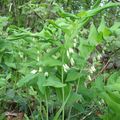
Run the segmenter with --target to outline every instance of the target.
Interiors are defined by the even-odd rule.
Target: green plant
[[[1,45],[0,51],[1,55],[1,71],[2,71],[0,83],[0,89],[4,89],[1,92],[8,93],[6,98],[5,94],[2,100],[10,100],[14,101],[18,104],[23,107],[24,111],[27,109],[27,105],[31,109],[37,106],[37,109],[32,111],[31,119],[35,119],[33,118],[44,120],[44,119],[48,120],[71,119],[74,117],[74,113],[77,113],[78,118],[84,119],[89,116],[90,116],[90,119],[95,119],[96,115],[91,116],[93,114],[101,107],[96,107],[97,102],[101,99],[97,99],[98,95],[105,100],[109,107],[112,108],[115,113],[119,111],[119,107],[118,104],[119,98],[115,96],[119,91],[117,88],[117,93],[113,93],[112,89],[116,88],[116,84],[109,85],[105,86],[105,81],[101,82],[103,78],[98,79],[95,74],[99,73],[99,67],[95,72],[94,66],[91,67],[93,75],[89,73],[89,72],[88,60],[92,53],[96,52],[96,46],[108,41],[114,33],[119,33],[119,23],[115,24],[110,28],[106,27],[105,22],[103,17],[100,24],[97,28],[93,22],[87,32],[84,27],[92,18],[94,16],[100,12],[108,8],[113,7],[120,5],[119,3],[109,3],[102,7],[93,6],[93,9],[87,11],[83,11],[76,14],[71,14],[66,12],[60,8],[56,4],[57,11],[60,17],[55,20],[48,19],[41,32],[33,32],[29,29],[21,28],[14,26],[9,26],[6,31],[3,30],[4,22],[2,22],[1,30],[2,32],[0,41]],[[87,78],[89,74],[90,74],[95,82],[92,83],[91,78]],[[28,105],[31,100],[34,106]],[[118,102],[114,102],[110,99],[114,99]],[[32,98],[37,101],[34,102],[33,103]],[[106,119],[106,114],[102,118]],[[89,83],[85,82],[89,79]],[[118,109],[114,109],[116,105]],[[92,93],[97,93],[93,96]],[[118,117],[118,113],[116,119],[117,120],[119,116]],[[110,113],[108,112],[105,113],[108,114]],[[3,85],[8,84],[5,86]],[[91,109],[93,110],[90,112]]]

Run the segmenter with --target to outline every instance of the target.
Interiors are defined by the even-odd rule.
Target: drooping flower
[[[103,57],[102,56],[100,53],[97,57],[98,61],[99,60]]]
[[[70,55],[68,49],[67,52],[67,57],[70,58]]]
[[[36,74],[37,70],[36,71],[35,69],[31,71],[32,74]]]
[[[91,66],[90,70],[89,68],[90,73],[92,73],[96,71],[95,67],[93,66],[95,65]]]
[[[74,53],[74,52],[73,48],[69,48],[69,53]]]
[[[88,79],[91,81],[92,81],[91,77],[92,76],[88,75]]]
[[[48,77],[49,73],[48,75],[48,72],[45,72],[44,75],[46,77]]]
[[[70,69],[68,65],[67,64],[63,64],[63,68],[66,73],[69,69]]]
[[[71,65],[73,66],[75,62],[73,58],[71,58],[70,61]]]
[[[38,71],[41,72],[42,72],[42,68],[40,66]]]

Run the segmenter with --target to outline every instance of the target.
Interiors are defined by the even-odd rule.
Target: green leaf
[[[66,82],[70,82],[73,81],[78,80],[79,76],[80,78],[80,73],[74,70],[70,70],[72,71],[69,71],[66,79]]]
[[[80,101],[80,103],[83,99],[84,98],[80,95],[82,94],[78,94],[74,92],[72,92],[69,98],[67,103],[68,105],[72,105],[77,102]]]
[[[104,80],[103,76],[101,76],[97,77],[97,79],[95,81],[95,88],[98,90],[96,91],[103,92],[104,91],[104,87],[103,78]]]
[[[5,79],[1,78],[0,79],[0,87],[3,87],[6,83]]]
[[[92,10],[90,10],[87,12],[87,16],[85,17],[91,17],[106,9],[113,7],[120,6],[120,3],[113,3],[111,2],[107,4],[101,7],[101,6],[96,8]]]
[[[109,85],[110,84],[114,84],[119,76],[120,72],[118,71],[119,72],[114,72],[109,78],[107,84]]]
[[[109,29],[113,32],[114,32],[120,28],[120,22],[115,22],[114,25]]]
[[[109,85],[105,86],[105,89],[110,90],[115,90],[113,91],[117,90],[115,91],[120,91],[120,83],[116,83]]]
[[[86,59],[88,59],[89,56],[94,49],[95,47],[90,44],[89,43],[89,42],[83,39],[81,39],[79,48],[80,50],[80,56]]]
[[[119,104],[120,104],[120,96],[119,92],[116,91],[116,92],[107,91],[107,93],[112,100]]]
[[[26,85],[38,75],[36,74],[29,74],[27,75],[23,78],[18,81],[17,84],[18,87],[21,87]]]
[[[102,38],[102,34],[98,33],[98,32],[94,24],[92,24],[90,28],[90,32],[88,38],[90,44],[94,46],[95,46],[103,40]]]
[[[45,87],[42,85],[45,84],[46,80],[45,82],[46,78],[44,76],[40,75],[39,74],[37,84],[39,89],[42,94],[45,94]]]
[[[120,104],[119,104],[112,100],[108,94],[104,92],[103,92],[99,95],[101,95],[104,100],[105,100],[108,105],[115,113],[119,113],[120,109]]]
[[[38,65],[49,66],[53,67],[56,66],[61,66],[62,64],[62,62],[58,60],[48,56],[46,56],[41,59],[43,60],[41,60],[37,63]]]
[[[57,88],[65,87],[67,85],[65,84],[64,84],[57,80],[59,79],[55,77],[49,77],[43,84],[42,86],[46,86],[51,87],[49,86]]]
[[[104,17],[102,17],[101,22],[98,28],[98,32],[103,32],[106,27]]]

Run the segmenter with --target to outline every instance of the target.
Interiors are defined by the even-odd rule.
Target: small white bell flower
[[[96,70],[94,66],[91,66],[91,69],[94,73]]]
[[[77,39],[75,37],[74,42],[77,43]]]
[[[48,72],[45,72],[44,75],[46,77],[48,77],[49,73],[48,75]]]
[[[70,62],[73,67],[74,63],[75,63],[73,58],[72,59],[71,57]]]
[[[97,58],[99,61],[102,57],[100,53],[97,57]]]
[[[89,69],[89,71],[91,74],[95,72],[96,70],[94,66],[90,66],[92,67]]]
[[[91,82],[92,81],[91,76],[89,74],[88,78]]]
[[[66,72],[70,69],[68,65],[66,64],[64,64],[63,67],[64,71]]]
[[[67,57],[70,58],[70,55],[68,49],[67,52]]]
[[[40,57],[38,55],[37,57],[37,61],[40,61]]]
[[[77,45],[77,43],[73,43],[73,46],[76,47]]]
[[[38,71],[41,72],[42,72],[42,68],[40,66]]]
[[[36,71],[35,69],[31,71],[32,74],[36,74],[37,70]]]
[[[69,48],[69,53],[74,53],[74,52],[73,48]]]

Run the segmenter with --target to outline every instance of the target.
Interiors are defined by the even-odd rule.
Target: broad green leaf
[[[113,32],[117,31],[116,30],[120,28],[120,22],[115,22],[114,25],[109,29]]]
[[[3,87],[6,83],[5,79],[1,78],[0,79],[0,87]]]
[[[88,37],[89,43],[94,46],[95,46],[102,41],[102,34],[98,33],[98,32],[94,24],[92,24],[90,28],[90,32]]]
[[[111,99],[107,93],[103,92],[102,91],[101,95],[110,108],[117,113],[119,113],[120,109],[120,104],[117,103]]]
[[[38,79],[37,84],[39,89],[42,94],[45,94],[45,87],[42,85],[45,84],[46,80],[46,78],[44,76],[40,75],[38,75]]]
[[[69,105],[73,105],[73,104],[78,102],[78,101],[82,102],[83,98],[81,94],[78,94],[74,92],[72,92],[68,100],[67,104]]]
[[[66,84],[64,84],[57,80],[59,78],[54,77],[50,77],[46,80],[45,81],[42,86],[45,86],[57,88],[61,88],[66,86]]]
[[[116,91],[114,90],[120,91],[120,83],[116,83],[109,85],[105,86],[105,89],[110,90]]]
[[[114,84],[119,76],[120,72],[114,72],[109,78],[107,84],[109,85],[110,84]]]
[[[80,50],[80,56],[84,58],[85,59],[87,59],[91,53],[94,49],[96,47],[92,46],[91,45],[88,41],[87,41],[83,39],[81,39],[79,48]]]
[[[18,81],[17,84],[18,87],[21,87],[26,85],[38,75],[36,74],[29,74],[27,75],[23,78]]]
[[[111,2],[107,4],[101,7],[101,6],[96,8],[92,10],[90,10],[87,12],[87,16],[85,17],[91,17],[106,9],[113,7],[120,6],[120,3],[113,3]]]
[[[103,32],[106,27],[104,17],[102,17],[101,22],[98,28],[98,32],[102,32],[103,34]]]
[[[119,104],[120,104],[120,96],[119,92],[116,91],[116,92],[107,91],[107,93],[112,100]]]
[[[56,66],[61,66],[62,64],[62,62],[58,60],[48,56],[46,56],[41,59],[43,60],[41,60],[37,63],[38,65],[49,66],[53,67]]]
[[[66,79],[66,82],[70,82],[73,81],[78,80],[79,76],[80,78],[80,73],[74,70],[70,70],[72,71],[69,71]]]
[[[103,80],[103,76],[99,76],[95,81],[95,88],[98,89],[96,90],[100,92],[104,91],[104,85]]]

